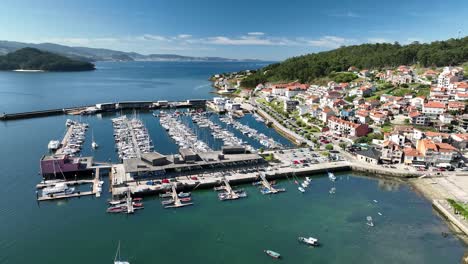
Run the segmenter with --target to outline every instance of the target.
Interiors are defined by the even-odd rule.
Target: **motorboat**
[[[329,191],[330,194],[335,194],[336,190],[335,186],[334,188],[333,186]]]
[[[335,181],[336,180],[336,176],[331,172],[328,172],[328,176],[331,181]]]
[[[307,237],[299,237],[298,239],[299,241],[308,245],[314,246],[318,246],[319,244],[318,239],[311,237],[305,238]]]
[[[111,205],[117,205],[126,203],[126,200],[124,199],[120,200],[111,200],[107,202]]]
[[[303,192],[304,194],[305,190],[304,188],[299,186],[298,189],[302,194]]]
[[[51,187],[47,187],[42,190],[42,194],[46,196],[51,195],[66,194],[70,194],[74,192],[75,190],[75,188],[74,187],[70,187],[65,183],[60,182]]]
[[[307,188],[309,185],[305,180],[302,184],[301,182],[301,186],[304,188]]]
[[[110,213],[119,213],[126,212],[127,210],[127,206],[125,205],[114,205],[116,206],[112,206],[107,209],[107,212]]]
[[[159,197],[162,198],[167,198],[172,197],[172,193],[170,192],[165,193],[159,194]]]
[[[97,149],[99,146],[94,140],[91,145],[93,149]]]
[[[179,198],[184,198],[192,196],[191,195],[191,194],[189,191],[188,193],[180,192],[178,195]]]
[[[367,219],[367,223],[365,223],[369,226],[374,227],[374,225],[373,220],[371,216],[367,216],[366,221]]]
[[[160,203],[163,205],[170,205],[175,203],[176,202],[172,199],[167,199],[169,200],[165,200]]]
[[[274,252],[276,251],[268,250],[264,250],[265,253],[271,257],[277,259],[281,258],[281,257],[280,253]]]
[[[48,149],[51,150],[57,150],[60,146],[60,142],[57,140],[51,140],[48,144]]]

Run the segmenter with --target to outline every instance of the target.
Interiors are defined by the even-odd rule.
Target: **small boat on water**
[[[165,193],[159,194],[159,197],[162,198],[167,198],[172,197],[172,193],[170,192]]]
[[[165,200],[161,202],[163,206],[164,205],[170,205],[175,203],[176,202],[172,199],[168,199],[170,200]]]
[[[336,180],[336,176],[331,172],[328,172],[328,176],[331,181],[335,181]]]
[[[309,185],[309,183],[305,181],[302,183],[301,182],[301,186],[304,188],[307,188]]]
[[[127,210],[127,206],[123,205],[115,205],[117,206],[112,206],[107,209],[107,212],[110,213],[119,213],[126,212]]]
[[[214,187],[214,190],[217,191],[224,191],[225,189],[225,187],[223,186],[217,186],[219,187]]]
[[[183,202],[190,202],[191,201],[191,197],[186,197],[184,198],[180,198],[180,201]]]
[[[335,194],[336,192],[336,188],[334,187],[332,187],[329,191],[330,194]]]
[[[51,187],[47,187],[42,190],[42,194],[45,196],[52,195],[71,194],[74,193],[75,189],[74,187],[69,187],[66,183],[62,182],[60,182]]]
[[[277,259],[281,258],[281,255],[278,253],[274,251],[270,250],[264,250],[265,253],[271,257]]]
[[[56,140],[51,140],[48,144],[48,149],[51,150],[57,150],[60,146],[60,141]]]
[[[304,194],[305,190],[304,188],[299,186],[298,189],[302,194],[303,192]]]
[[[115,256],[114,263],[115,264],[131,264],[127,261],[123,261],[119,258],[121,258],[120,255],[120,242],[119,240],[118,248]]]
[[[93,149],[97,149],[99,146],[94,140],[91,145]]]
[[[367,223],[365,223],[369,226],[374,227],[374,225],[373,220],[371,216],[367,216],[366,221],[367,219]]]
[[[192,196],[191,195],[191,194],[189,191],[188,193],[180,192],[178,195],[179,198],[184,198]]]
[[[318,246],[319,244],[318,239],[311,237],[305,238],[307,237],[299,237],[298,239],[299,241],[308,245],[314,246]]]
[[[305,180],[310,183],[311,182],[311,178],[309,177],[305,177]]]

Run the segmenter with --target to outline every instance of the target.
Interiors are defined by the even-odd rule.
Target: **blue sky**
[[[0,40],[32,42],[50,42],[74,46],[82,46],[106,48],[143,53],[168,53],[198,56],[220,56],[234,58],[256,58],[270,60],[280,60],[293,56],[335,48],[344,45],[350,45],[369,42],[393,42],[408,43],[414,41],[427,42],[457,37],[461,29],[461,36],[468,35],[468,0],[403,0],[382,1],[368,0],[330,0],[326,1],[304,0],[275,1],[271,0],[237,0],[233,1],[215,0],[155,0],[151,1],[139,0],[90,1],[86,0],[75,1],[29,0],[3,0],[0,9]]]

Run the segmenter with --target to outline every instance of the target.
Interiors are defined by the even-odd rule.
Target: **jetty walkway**
[[[151,109],[174,108],[189,108],[206,107],[207,99],[190,99],[183,101],[125,101],[113,103],[98,103],[94,105],[76,106],[65,108],[50,109],[33,111],[12,113],[0,113],[0,121],[4,121],[20,119],[24,119],[42,117],[68,114],[72,115],[89,114],[93,114],[103,112],[113,112],[128,109],[146,109],[151,110]]]

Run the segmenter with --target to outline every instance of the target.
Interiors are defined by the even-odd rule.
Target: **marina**
[[[66,126],[67,126],[67,130],[60,144],[59,145],[57,140],[53,140],[49,142],[48,148],[51,150],[55,150],[55,154],[65,154],[70,156],[74,156],[78,155],[81,150],[83,144],[85,140],[85,133],[88,127],[87,124],[74,121],[67,119]]]
[[[114,137],[116,146],[118,153],[120,159],[140,158],[143,153],[148,153],[153,151],[153,144],[144,125],[141,120],[136,118],[128,119],[125,115],[117,118],[112,119],[114,130]]]
[[[174,140],[180,148],[188,148],[193,150],[197,152],[202,152],[213,151],[205,142],[199,141],[197,137],[190,128],[183,124],[179,119],[179,112],[171,113],[160,112],[159,117],[160,115],[159,121],[161,125]]]
[[[201,128],[206,128],[210,129],[213,138],[222,140],[224,146],[240,146],[245,147],[249,151],[255,151],[252,147],[242,140],[237,137],[232,133],[223,128],[208,118],[207,118],[205,113],[200,113],[192,116],[192,120]]]
[[[227,116],[223,117],[219,119],[224,123],[229,126],[231,125],[236,129],[240,131],[243,134],[247,136],[256,140],[267,149],[278,149],[283,147],[282,145],[271,138],[262,133],[260,133],[255,129],[252,128],[237,121],[231,117]]]

